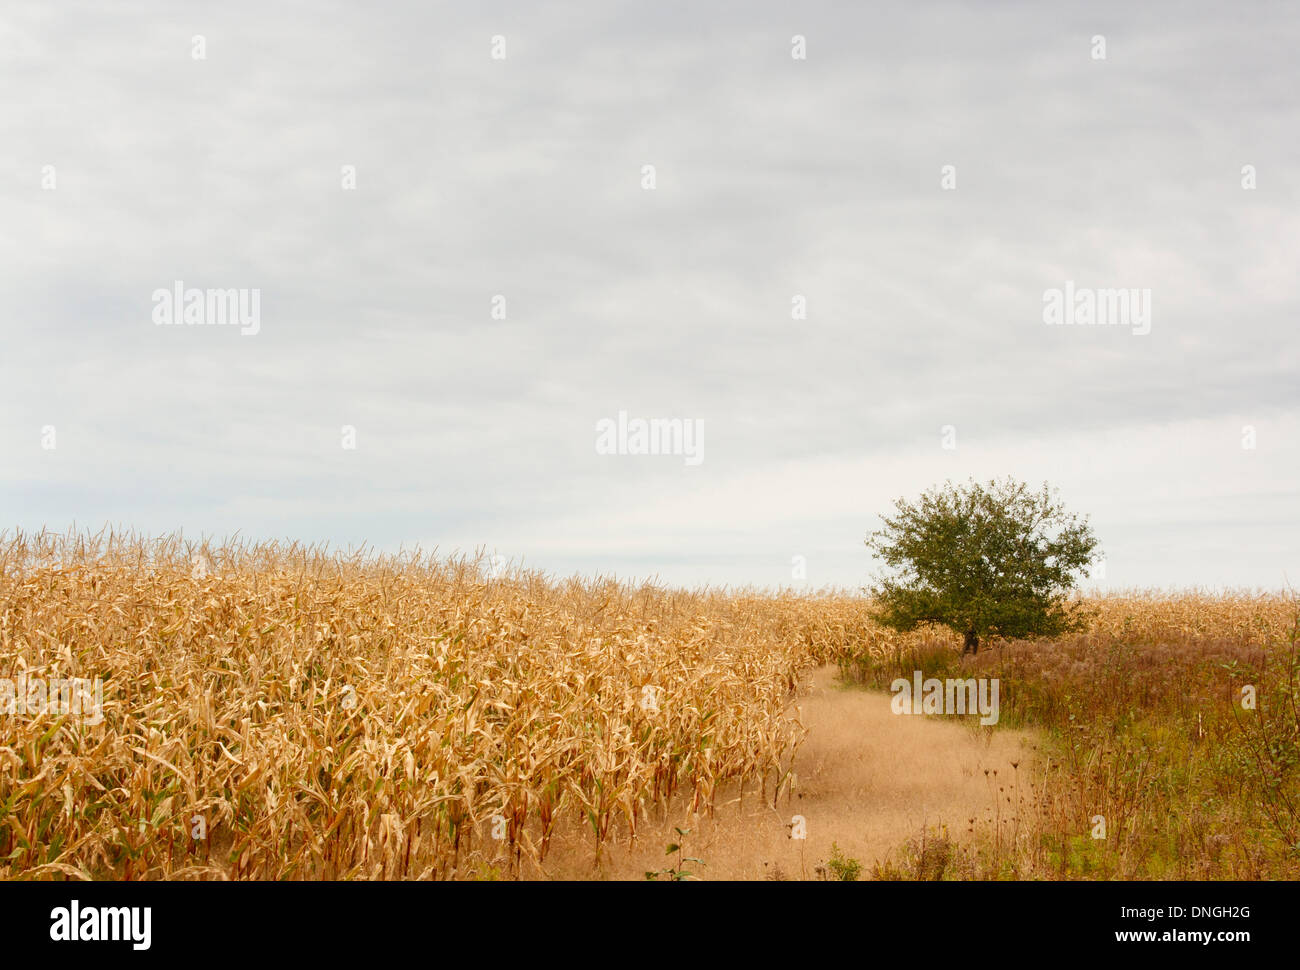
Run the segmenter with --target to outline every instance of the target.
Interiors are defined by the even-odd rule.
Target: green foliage
[[[1096,560],[1097,541],[1087,521],[1067,514],[1046,483],[1038,492],[1012,479],[983,485],[973,480],[961,487],[949,483],[925,492],[915,503],[897,499],[896,514],[883,517],[884,526],[867,538],[867,547],[893,571],[869,591],[877,603],[877,621],[896,630],[909,631],[924,623],[944,624],[965,636],[965,651],[976,652],[981,638],[990,635],[1015,638],[1056,635],[1080,628],[1082,618],[1070,607],[1067,596],[1089,564]]]
[[[828,865],[830,873],[838,881],[857,881],[862,871],[862,865],[858,860],[845,856],[836,843],[832,843],[832,850]]]
[[[647,881],[655,881],[661,876],[666,876],[672,881],[692,881],[698,878],[681,867],[688,863],[697,863],[701,865],[705,865],[704,861],[697,858],[685,857],[680,843],[670,843],[666,848],[666,855],[672,856],[677,855],[676,865],[665,869],[644,872]],[[674,827],[678,835],[684,842],[685,836],[689,835],[689,831],[678,827]]]

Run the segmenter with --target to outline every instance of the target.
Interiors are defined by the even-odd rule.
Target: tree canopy
[[[981,484],[973,480],[960,487],[949,482],[927,491],[914,502],[897,499],[895,514],[883,516],[883,527],[868,536],[867,545],[892,571],[869,590],[877,605],[877,620],[892,628],[907,632],[926,622],[946,625],[965,636],[963,653],[976,653],[982,637],[1052,636],[1078,628],[1080,619],[1067,597],[1096,556],[1097,541],[1087,520],[1069,514],[1046,482],[1039,491],[1012,479]]]

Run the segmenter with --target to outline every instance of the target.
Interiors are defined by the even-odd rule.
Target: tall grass
[[[951,637],[933,632],[893,649],[840,657],[846,677],[885,690],[896,676],[1000,678],[1000,727],[1033,727],[1046,736],[1042,772],[1032,785],[1030,810],[1009,813],[1019,828],[1012,838],[988,819],[971,819],[976,854],[954,870],[975,877],[1218,879],[1297,878],[1300,874],[1300,719],[1297,715],[1297,606],[1291,597],[1267,594],[1165,596],[1130,594],[1092,599],[1091,629],[1056,641],[1014,641],[984,651],[976,658],[960,658]],[[993,794],[994,805],[1014,808],[1009,790]],[[1243,687],[1254,688],[1256,707],[1243,707]]]
[[[1293,604],[1279,596],[1096,597],[1091,629],[1060,642],[1011,642],[962,662],[952,636],[930,630],[902,636],[872,624],[869,602],[852,595],[676,590],[609,580],[559,580],[519,570],[494,578],[477,561],[335,552],[292,544],[196,543],[172,536],[13,534],[0,535],[0,678],[103,678],[104,708],[100,723],[48,710],[0,712],[0,878],[127,879],[473,878],[485,871],[515,873],[545,859],[560,818],[586,825],[593,856],[675,802],[706,813],[723,782],[771,802],[789,791],[804,731],[791,700],[808,668],[835,662],[848,678],[879,687],[915,671],[1001,677],[1002,725],[1036,726],[1050,740],[1039,778],[990,779],[990,829],[959,854],[941,853],[946,873],[971,876],[1293,877],[1298,876],[1297,668]],[[917,855],[932,878],[940,855],[924,840]],[[1257,687],[1257,709],[1241,708],[1244,684]],[[1107,839],[1089,837],[1095,815],[1106,817]]]
[[[619,830],[634,837],[639,818],[677,797],[706,810],[720,781],[745,780],[764,798],[776,798],[804,732],[787,704],[801,673],[840,643],[848,600],[677,591],[611,581],[554,581],[528,571],[491,579],[476,561],[334,553],[293,545],[231,543],[215,548],[170,537],[13,535],[0,540],[0,676],[103,678],[102,723],[49,712],[0,714],[0,877],[95,878],[459,878],[506,851],[515,866],[545,858],[556,818],[564,813],[587,822],[595,853]]]

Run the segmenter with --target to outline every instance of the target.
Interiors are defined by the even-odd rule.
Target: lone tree
[[[977,652],[981,637],[992,635],[1008,637],[1051,636],[1079,628],[1081,617],[1069,607],[1066,595],[1093,560],[1097,541],[1087,520],[1068,515],[1045,482],[1040,492],[1009,479],[956,487],[951,482],[925,492],[916,503],[896,500],[897,514],[883,517],[884,527],[868,536],[867,546],[894,571],[869,591],[877,603],[877,620],[891,628],[907,632],[926,622],[943,624],[964,635],[963,654]]]

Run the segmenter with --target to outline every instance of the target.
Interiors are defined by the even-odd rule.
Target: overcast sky
[[[1053,483],[1102,538],[1108,586],[1278,586],[1300,582],[1300,60],[1300,9],[1290,3],[1235,5],[722,3],[165,3],[6,3],[0,10],[0,528],[124,526],[146,531],[492,552],[550,571],[649,576],[678,584],[787,585],[801,555],[809,585],[862,586],[875,567],[862,542],[894,500],[950,478],[1005,476]],[[597,423],[623,411],[631,418],[679,418],[703,429],[698,465],[678,455],[598,454]],[[184,287],[260,291],[258,328],[156,324],[154,292]],[[1045,292],[1074,287],[1150,290],[1150,325],[1046,325]]]

